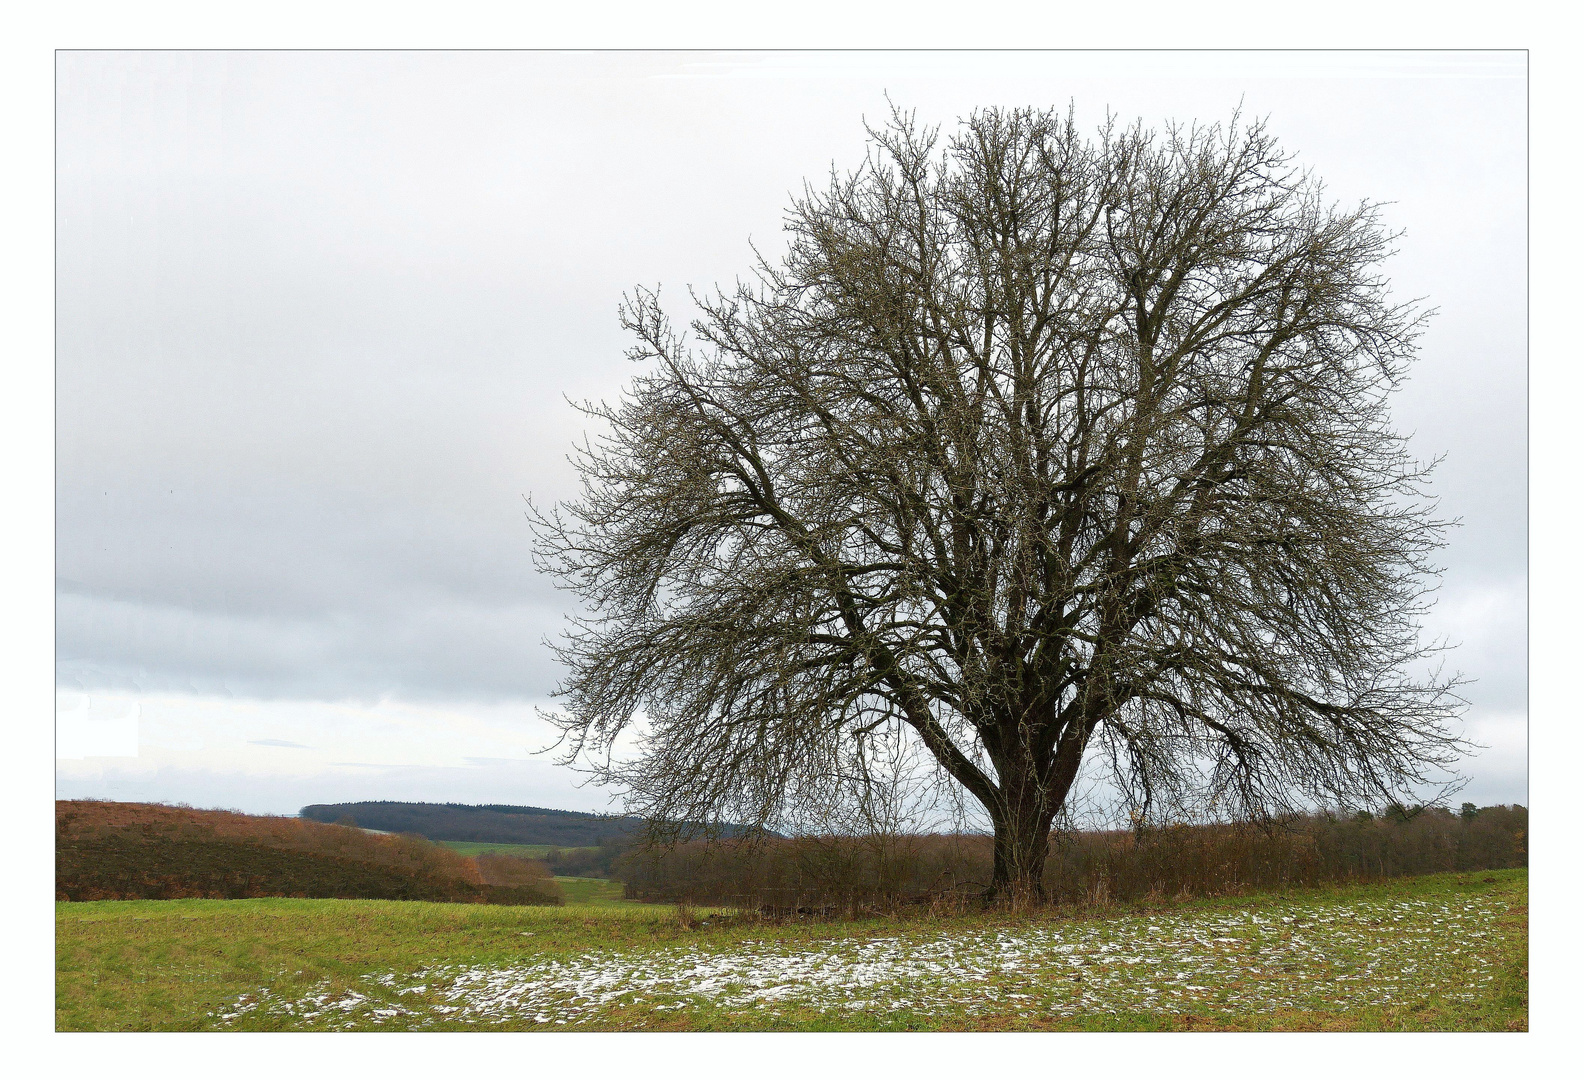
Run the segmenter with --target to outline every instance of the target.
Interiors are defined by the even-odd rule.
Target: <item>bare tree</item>
[[[1423,490],[1427,474],[1390,426],[1386,397],[1406,373],[1423,314],[1391,299],[1377,267],[1392,245],[1373,205],[1336,209],[1259,124],[1078,133],[1070,114],[981,110],[947,140],[895,112],[858,171],[806,192],[788,214],[789,249],[777,264],[759,257],[753,283],[701,300],[692,338],[674,332],[653,293],[639,290],[621,309],[645,369],[616,404],[584,407],[607,428],[578,452],[582,497],[535,517],[538,559],[588,605],[558,649],[569,670],[557,723],[656,821],[776,821],[863,803],[873,763],[912,743],[986,810],[995,830],[995,891],[1039,891],[1050,829],[1087,755],[1108,765],[1137,810],[1249,815],[1398,798],[1456,757],[1454,683],[1428,673],[1418,626],[1443,528]],[[638,719],[645,730],[637,756],[610,758],[612,741]]]

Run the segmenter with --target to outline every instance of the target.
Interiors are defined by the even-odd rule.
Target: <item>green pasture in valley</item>
[[[634,906],[636,902],[624,899],[624,887],[621,882],[606,879],[563,876],[558,876],[554,879],[561,887],[567,904],[599,907],[622,906]]]
[[[469,857],[481,854],[496,854],[534,859],[542,858],[555,846],[543,844],[526,844],[482,842],[448,841],[435,841],[443,846]],[[563,847],[558,850],[569,851],[598,850],[594,848]]]
[[[1213,899],[1013,914],[765,922],[751,916],[630,903],[594,906],[573,893],[621,886],[592,879],[559,879],[572,902],[561,908],[383,901],[266,899],[89,902],[57,904],[57,1028],[67,1030],[1520,1030],[1527,1028],[1527,871],[1512,870],[1399,879],[1389,883]]]

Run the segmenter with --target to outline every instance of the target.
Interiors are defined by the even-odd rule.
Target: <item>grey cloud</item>
[[[432,802],[511,803],[608,813],[617,807],[604,791],[578,786],[579,776],[542,761],[501,762],[490,766],[400,767],[362,762],[331,763],[342,767],[302,776],[266,775],[172,767],[144,770],[110,764],[96,777],[58,779],[56,798],[107,797],[123,801],[185,802],[200,807],[236,808],[248,813],[293,814],[307,804],[398,798]]]
[[[535,606],[481,607],[455,601],[435,601],[392,613],[377,601],[362,611],[351,607],[319,618],[242,616],[177,606],[62,592],[58,597],[58,680],[64,687],[230,695],[246,697],[375,700],[390,693],[418,700],[496,700],[546,697],[558,674],[540,636],[558,626],[559,612]]]
[[[60,591],[139,603],[180,605],[196,611],[250,617],[323,617],[348,607],[398,609],[417,603],[459,598],[484,607],[556,602],[556,589],[532,570],[528,555],[529,533],[520,496],[504,490],[472,509],[434,511],[394,501],[384,506],[357,505],[355,493],[339,501],[311,491],[240,497],[211,489],[185,490],[179,495],[126,485],[110,493],[63,492],[58,503]]]
[[[1283,80],[1284,62],[1250,59],[1247,78],[1201,77],[1193,58],[1172,58],[1168,81],[1104,76],[1113,60],[1008,55],[964,60],[965,79],[943,58],[493,54],[63,53],[59,60],[57,520],[59,681],[62,685],[285,698],[543,699],[559,675],[541,639],[559,632],[570,599],[531,568],[521,495],[552,502],[575,491],[564,456],[585,423],[563,400],[612,397],[630,375],[614,307],[634,282],[661,283],[681,314],[687,285],[729,281],[747,269],[751,236],[773,257],[788,191],[862,158],[862,118],[882,115],[885,92],[941,121],[981,104],[1076,103],[1086,124],[1108,103],[1125,117],[1224,119],[1240,98],[1328,181],[1337,200],[1388,199],[1387,221],[1407,230],[1388,272],[1400,297],[1424,296],[1441,310],[1425,329],[1423,359],[1394,407],[1420,456],[1447,455],[1434,484],[1444,515],[1462,520],[1444,554],[1443,601],[1429,628],[1463,643],[1447,662],[1475,679],[1467,694],[1479,709],[1515,714],[1526,707],[1525,85],[1521,79]],[[706,70],[718,78],[654,78]]]
[[[1526,580],[1520,576],[1494,580],[1458,576],[1439,592],[1436,605],[1425,622],[1427,637],[1443,639],[1451,648],[1440,656],[1448,671],[1459,671],[1470,680],[1460,693],[1477,709],[1520,714],[1528,707],[1527,661],[1528,657]]]
[[[1516,802],[1528,804],[1528,742],[1526,718],[1521,714],[1487,714],[1476,711],[1471,713],[1463,734],[1477,746],[1459,771],[1469,780],[1457,797],[1457,801],[1472,801],[1479,805]]]
[[[250,745],[258,745],[285,748],[308,749],[314,749],[306,745],[285,740],[273,739],[264,739],[260,740],[249,740]]]

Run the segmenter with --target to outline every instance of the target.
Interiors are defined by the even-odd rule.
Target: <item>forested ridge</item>
[[[414,833],[432,840],[554,845],[560,847],[593,847],[603,840],[637,832],[646,826],[641,818],[502,804],[469,805],[450,803],[441,804],[393,801],[368,801],[303,806],[300,817],[325,823],[354,823],[361,828],[396,833]]]

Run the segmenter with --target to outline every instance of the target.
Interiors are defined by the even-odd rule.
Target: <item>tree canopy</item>
[[[1243,815],[1401,799],[1456,757],[1454,681],[1429,675],[1419,626],[1444,526],[1426,492],[1427,471],[1391,426],[1387,399],[1411,364],[1424,313],[1392,299],[1379,267],[1394,242],[1374,204],[1335,207],[1259,123],[1079,132],[1069,113],[983,109],[947,137],[895,112],[858,170],[806,189],[787,214],[788,249],[734,289],[702,298],[689,335],[675,331],[654,292],[639,290],[621,308],[641,371],[618,401],[586,408],[603,430],[577,452],[581,497],[535,515],[537,559],[586,605],[558,649],[567,670],[557,722],[631,798],[630,809],[660,821],[730,820],[771,825],[864,803],[899,754],[921,749],[944,779],[982,805],[996,829],[996,887],[1038,888],[1049,832],[1086,761],[1107,770],[1137,811]],[[640,753],[610,757],[615,738],[641,721]]]

